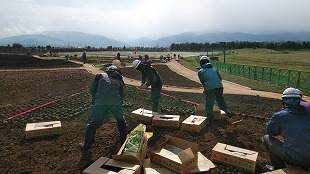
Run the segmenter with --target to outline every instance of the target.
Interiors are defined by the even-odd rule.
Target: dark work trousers
[[[117,126],[120,134],[120,140],[122,144],[126,139],[127,133],[127,127],[126,122],[123,115],[123,109],[121,105],[100,105],[98,106],[93,106],[92,113],[91,121],[89,123],[86,128],[86,132],[83,150],[87,151],[88,150],[90,149],[93,144],[95,140],[96,130],[102,125],[103,121],[107,119],[108,112],[111,112],[115,118],[117,122]]]
[[[214,102],[215,100],[218,104],[219,108],[225,112],[228,110],[227,105],[223,97],[223,88],[214,88],[216,89],[206,90],[205,93],[206,101],[205,108],[207,115],[207,116],[209,120],[213,120],[214,119],[214,115],[213,110]]]
[[[285,165],[285,161],[283,151],[282,145],[283,147],[283,142],[282,142],[277,139],[273,137],[268,135],[264,135],[262,138],[262,141],[266,151],[268,153],[271,163],[271,165],[275,167],[275,169],[279,169],[287,167]]]
[[[152,111],[154,112],[158,112],[159,104],[161,89],[163,88],[151,88],[151,95],[152,107]]]

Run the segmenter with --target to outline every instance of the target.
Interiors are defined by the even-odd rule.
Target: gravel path
[[[281,94],[277,93],[267,92],[263,91],[253,90],[251,88],[247,87],[227,81],[223,80],[224,89],[224,93],[231,94],[251,95],[256,96],[264,97],[268,98],[281,99]],[[172,71],[176,72],[185,77],[189,79],[200,83],[199,79],[198,78],[197,72],[191,70],[183,66],[175,60],[172,60],[165,63]],[[201,93],[203,92],[203,88],[188,88],[173,86],[164,85],[162,90],[171,91],[182,92]],[[90,64],[83,64],[84,68],[89,72],[93,74],[97,74],[101,72],[102,71],[98,68]],[[125,84],[135,86],[140,86],[141,82],[137,80],[131,79],[125,77],[124,80]],[[302,96],[305,100],[310,101],[310,97],[306,96]],[[82,63],[75,61],[71,61],[77,63]]]

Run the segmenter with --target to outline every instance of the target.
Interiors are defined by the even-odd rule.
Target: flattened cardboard
[[[144,137],[144,141],[140,152],[138,153],[123,153],[125,146],[125,145],[128,139],[128,135],[126,140],[126,141],[125,141],[116,155],[112,155],[112,158],[115,160],[123,161],[126,162],[141,165],[142,167],[147,151],[147,141],[148,143],[147,133],[145,133]]]
[[[236,147],[221,143],[217,143],[215,147],[212,149],[211,160],[214,161],[238,167],[244,170],[249,171],[254,173],[255,171],[256,165],[256,161],[258,156],[258,152],[245,149]]]
[[[101,157],[83,171],[83,174],[139,174],[141,169],[140,165],[133,164],[115,160],[104,157]]]
[[[178,128],[180,124],[180,116],[178,115],[156,115],[153,117],[152,124],[153,126],[157,126],[170,127],[176,127]]]
[[[144,163],[143,167],[144,171],[144,174],[178,174],[178,172],[176,172],[161,165],[151,161],[150,158],[147,158]],[[206,158],[202,153],[198,152],[198,166],[188,172],[185,173],[192,174],[201,173],[209,171],[212,168],[216,167],[212,162],[212,161]]]
[[[150,153],[150,160],[166,167],[172,170],[183,174],[184,173],[193,169],[198,166],[198,144],[174,137],[173,137],[166,135],[166,141],[165,141],[161,144],[153,149]],[[180,153],[176,153],[176,151],[178,152]],[[166,147],[168,146],[169,148]]]
[[[168,168],[164,167],[164,166],[151,161],[150,158],[146,158],[148,159],[145,159],[143,167],[144,171],[144,174],[178,174],[178,172],[173,171]]]
[[[151,123],[154,115],[153,116],[152,111],[144,109],[145,108],[139,108],[139,109],[132,111],[132,113],[134,117],[135,118],[139,120],[145,121],[146,122]]]
[[[196,167],[188,172],[186,173],[191,174],[193,174],[205,172],[209,171],[211,169],[216,167],[211,160],[210,160],[206,157],[200,152],[198,152],[198,163],[197,167]]]
[[[268,172],[262,174],[308,174],[310,173],[300,168],[296,167],[289,166],[291,167],[288,167],[281,169]]]
[[[27,123],[25,130],[26,139],[40,137],[44,136],[57,135],[61,134],[62,130],[61,129],[61,122],[59,121],[52,121],[48,122],[44,122],[32,123]]]
[[[207,122],[207,117],[203,116],[191,115],[189,117],[182,122],[181,126],[181,130],[183,130],[195,132],[200,132],[205,126]]]

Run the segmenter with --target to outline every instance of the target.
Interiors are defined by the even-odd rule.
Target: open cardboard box
[[[132,113],[134,117],[135,118],[139,120],[145,121],[146,122],[151,123],[154,115],[153,116],[152,111],[144,109],[145,108],[139,108],[139,109],[132,111]]]
[[[181,130],[183,130],[195,132],[200,132],[205,126],[207,122],[207,117],[203,116],[191,115],[183,121],[181,125]]]
[[[150,160],[166,167],[172,170],[183,174],[197,167],[198,163],[198,144],[174,137],[173,137],[166,135],[165,137],[165,141],[150,151]]]
[[[139,166],[141,165],[133,164],[129,163],[115,160],[104,157],[101,157],[83,171],[83,174],[140,174],[141,167]]]
[[[255,171],[256,165],[256,161],[258,156],[258,152],[245,149],[236,147],[221,143],[217,143],[215,147],[212,149],[211,160],[214,161],[238,167],[244,170],[249,171],[254,173]]]
[[[140,165],[142,166],[144,162],[145,156],[146,158],[147,148],[147,144],[148,140],[152,135],[152,133],[150,132],[145,132],[144,134],[144,138],[142,146],[140,152],[136,153],[123,153],[127,141],[129,136],[128,135],[126,140],[121,147],[116,155],[112,155],[112,158],[115,160],[123,161],[126,162]]]
[[[178,172],[176,172],[165,167],[161,165],[151,161],[150,158],[146,158],[143,166],[144,172],[144,174],[178,174]],[[212,162],[212,161],[205,157],[202,153],[198,152],[198,166],[193,169],[185,173],[192,174],[201,173],[209,171],[210,169],[215,167],[215,166]]]
[[[25,134],[27,139],[32,138],[34,138],[44,136],[57,135],[61,134],[62,130],[61,129],[61,122],[59,121],[52,121],[48,122],[44,122],[32,123],[27,123],[25,130]]]
[[[268,172],[262,174],[308,174],[310,173],[298,167],[288,166],[290,167],[288,167],[281,169]]]
[[[152,125],[155,126],[159,126],[172,127],[176,127],[178,128],[180,124],[180,116],[178,115],[154,115],[152,122]]]

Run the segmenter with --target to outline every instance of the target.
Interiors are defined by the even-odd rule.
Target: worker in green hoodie
[[[152,109],[153,115],[154,115],[158,114],[158,110],[159,106],[160,95],[162,88],[163,83],[159,74],[154,67],[151,66],[151,62],[152,61],[148,60],[144,63],[143,63],[139,60],[134,60],[132,64],[134,69],[138,70],[138,71],[142,72],[142,75],[141,86],[145,88],[148,88],[148,86],[151,86],[151,93]]]
[[[117,67],[112,65],[112,66],[108,67],[105,73],[98,74],[93,81],[90,89],[92,96],[92,104],[93,104],[91,120],[90,121],[86,128],[86,132],[85,139],[84,143],[79,143],[83,151],[88,151],[91,147],[95,140],[96,130],[101,126],[103,122],[107,117],[108,113],[111,112],[115,118],[117,122],[117,126],[120,134],[120,140],[121,144],[125,142],[127,135],[127,127],[125,119],[123,114],[123,110],[122,105],[125,97],[124,90],[124,85],[123,78],[120,72]]]

